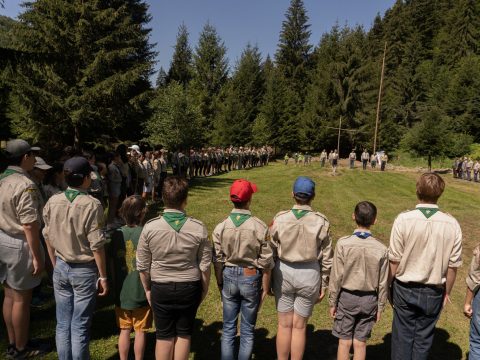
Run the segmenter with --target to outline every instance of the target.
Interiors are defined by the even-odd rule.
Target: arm
[[[333,260],[333,252],[331,236],[329,227],[325,229],[326,232],[321,243],[321,259],[320,257],[321,265],[321,274],[322,278],[321,289],[318,300],[319,303],[323,298],[329,285],[330,274],[332,266]],[[324,232],[323,228],[321,232]]]
[[[201,276],[202,291],[201,302],[205,299],[208,293],[209,286],[210,282],[211,270],[210,265],[206,271],[202,271]]]
[[[102,247],[92,252],[99,272],[99,287],[100,293],[99,291],[99,296],[103,296],[107,295],[108,291],[108,287],[106,267],[105,251],[104,247]]]
[[[380,265],[378,291],[378,302],[377,319],[377,323],[380,319],[381,313],[383,312],[387,299],[388,295],[389,273],[389,269],[388,252],[386,251],[384,256],[381,261]]]
[[[339,292],[341,288],[344,270],[343,253],[341,245],[337,244],[333,259],[332,265],[331,276],[329,286],[329,299],[330,315],[333,319],[335,317]]]
[[[202,294],[201,301],[203,302],[208,292],[209,285],[210,281],[211,272],[212,252],[211,244],[208,238],[208,233],[206,228],[204,227],[203,235],[203,239],[201,240],[197,255],[197,261],[199,268],[201,272]]]
[[[222,250],[220,237],[221,239],[221,224],[219,224],[214,230],[212,234],[213,242],[213,256],[215,276],[218,288],[221,293],[223,286],[223,271],[225,259],[225,255]]]
[[[40,247],[41,247],[39,234],[40,228],[38,221],[33,222],[28,224],[23,224],[23,230],[33,258],[33,275],[40,275],[44,268],[44,263],[42,260]]]
[[[447,271],[446,282],[446,289],[444,299],[443,306],[445,306],[447,302],[451,302],[450,299],[450,294],[454,284],[455,280],[456,280],[457,268],[455,268],[449,267]]]
[[[464,314],[467,318],[471,318],[473,314],[472,304],[474,296],[474,293],[471,289],[467,287],[465,300],[464,307]]]
[[[151,307],[151,280],[150,273],[146,271],[141,271],[140,273],[139,271],[141,281],[147,298],[149,304]]]
[[[270,291],[271,272],[270,268],[269,270],[265,270],[263,271],[262,280],[262,292],[260,302],[258,309],[258,311],[260,310],[266,298]]]

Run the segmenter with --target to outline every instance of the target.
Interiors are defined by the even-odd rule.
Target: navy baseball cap
[[[311,198],[314,194],[315,196],[315,182],[309,178],[307,177],[301,176],[296,179],[296,180],[293,186],[293,192],[297,197],[304,198]]]
[[[40,151],[40,147],[31,147],[29,143],[26,141],[22,139],[15,139],[7,142],[6,149],[5,149],[7,153],[8,157],[12,158],[21,156],[26,154],[32,151]]]
[[[67,160],[64,164],[64,171],[68,171],[71,175],[75,176],[82,177],[82,178],[87,176],[91,173],[92,169],[91,165],[90,164],[86,158],[76,156],[78,157],[73,157]]]

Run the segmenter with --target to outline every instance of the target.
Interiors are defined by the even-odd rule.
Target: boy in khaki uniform
[[[469,272],[466,279],[467,288],[464,309],[464,315],[471,320],[470,323],[470,332],[469,339],[470,337],[469,359],[475,360],[476,359],[480,359],[480,291],[478,291],[480,287],[480,244],[474,250]]]
[[[357,228],[352,235],[339,239],[336,246],[329,287],[329,295],[330,315],[334,320],[333,335],[339,338],[339,344],[337,360],[350,360],[350,349],[353,342],[354,350],[354,356],[356,360],[366,359],[366,341],[370,336],[374,324],[379,321],[387,299],[388,275],[388,249],[371,235],[370,228],[376,221],[377,210],[374,204],[365,201],[357,204],[352,217],[357,224]]]
[[[229,217],[215,227],[213,232],[215,271],[218,286],[222,294],[223,310],[223,331],[221,347],[221,358],[226,360],[238,358],[234,354],[234,346],[237,329],[238,316],[241,312],[242,318],[240,329],[240,343],[238,359],[249,360],[253,349],[254,332],[258,311],[270,288],[270,282],[271,270],[274,264],[270,240],[269,228],[259,219],[251,215],[250,208],[252,195],[257,191],[256,185],[245,180],[235,180],[230,189],[230,198],[234,206]]]
[[[40,275],[44,267],[44,252],[40,242],[41,211],[40,204],[40,192],[35,184],[28,174],[34,167],[35,159],[33,152],[41,149],[31,147],[25,140],[17,139],[8,142],[6,148],[8,167],[0,176],[0,281],[4,287],[3,313],[8,335],[9,344],[7,348],[6,357],[11,359],[15,356],[32,356],[41,353],[28,344],[28,339],[30,316],[30,306],[33,288],[39,285],[41,281]]]
[[[100,296],[107,295],[108,289],[104,244],[105,238],[101,229],[103,221],[103,210],[100,201],[87,193],[91,183],[91,173],[92,169],[87,159],[80,157],[73,157],[65,162],[64,169],[66,179],[68,186],[67,190],[51,197],[44,208],[43,216],[45,224],[43,232],[51,261],[54,266],[53,282],[56,305],[56,345],[59,359],[89,359],[89,342],[90,328],[96,301],[97,290]]]
[[[322,300],[328,287],[333,254],[331,245],[330,230],[330,223],[323,214],[313,211],[311,204],[315,196],[315,183],[308,177],[298,177],[295,182],[293,188],[293,196],[296,203],[291,210],[279,212],[275,217],[270,228],[274,249],[278,258],[273,271],[273,287],[278,315],[277,350],[277,356],[279,360],[287,360],[290,354],[292,360],[302,359],[305,347],[306,333],[306,324],[312,313],[314,304]]]

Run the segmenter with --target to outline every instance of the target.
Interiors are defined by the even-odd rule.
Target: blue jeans
[[[97,268],[95,262],[81,264],[67,263],[57,257],[56,264],[53,275],[54,290],[56,305],[56,316],[57,320],[56,333],[56,343],[59,360],[86,360],[90,359],[89,348],[90,328],[96,301],[96,296]]]
[[[473,301],[472,308],[473,312],[472,317],[470,324],[470,345],[469,360],[480,360],[480,291],[477,291]]]
[[[258,270],[256,275],[247,276],[243,275],[243,268],[237,267],[225,267],[223,273],[223,288],[222,292],[223,310],[223,333],[221,343],[221,360],[231,360],[236,359],[234,352],[234,344],[237,331],[237,322],[239,313],[241,314],[240,335],[240,345],[239,349],[238,360],[249,360],[253,349],[254,335],[254,330],[256,322],[258,309],[261,297],[261,274]]]
[[[430,349],[433,343],[435,326],[441,313],[444,294],[444,289],[435,287],[418,284],[406,284],[395,280],[393,284],[393,295],[394,315],[392,327],[391,360],[427,360]]]

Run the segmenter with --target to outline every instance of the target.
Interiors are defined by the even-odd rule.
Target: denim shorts
[[[200,304],[202,291],[202,286],[200,281],[192,282],[180,282],[160,283],[152,282],[151,291],[151,302],[156,329],[156,339],[167,339],[174,338],[178,336],[191,336],[193,332],[193,326],[197,310]]]
[[[33,276],[33,260],[28,243],[27,241],[21,238],[12,237],[0,230],[0,283],[6,282],[9,287],[16,290],[29,290],[34,288],[41,283],[41,275]],[[39,247],[41,255],[41,261],[44,261],[44,253],[43,246]]]

